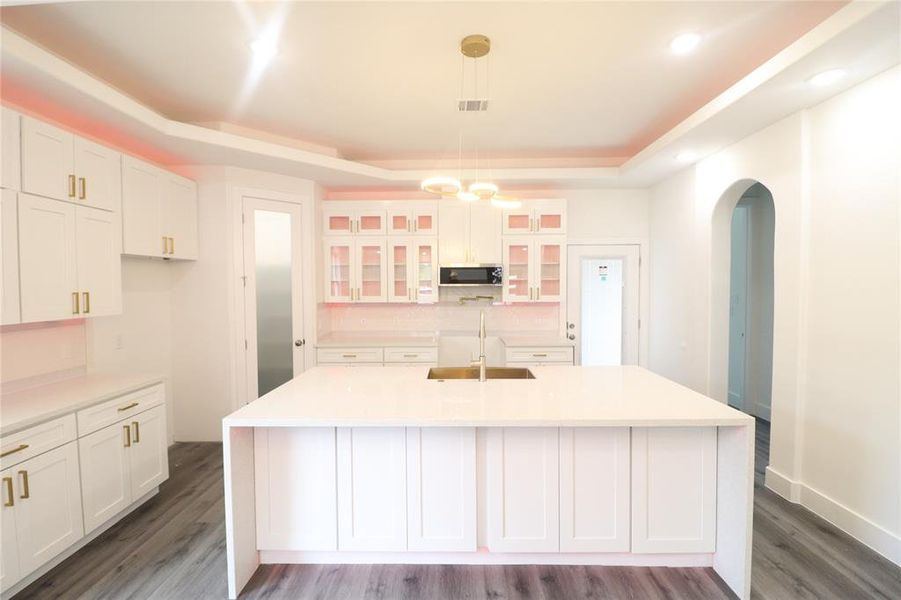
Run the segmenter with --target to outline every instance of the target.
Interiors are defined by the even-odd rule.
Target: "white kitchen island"
[[[229,597],[235,598],[261,563],[574,564],[713,567],[742,600],[750,597],[751,539],[753,496],[754,419],[639,367],[547,367],[532,367],[536,379],[427,381],[427,367],[360,369],[340,367],[316,367],[223,419]]]

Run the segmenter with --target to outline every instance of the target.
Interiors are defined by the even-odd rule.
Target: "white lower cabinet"
[[[557,552],[559,548],[559,457],[558,428],[509,428],[490,428],[487,433],[487,533],[489,550],[493,552]]]
[[[560,428],[560,552],[628,552],[630,547],[630,431],[628,427],[609,428]]]
[[[407,549],[406,472],[406,433],[404,427],[357,427],[337,429],[338,550],[373,551],[402,551]]]
[[[254,436],[254,451],[256,498],[256,523],[258,548],[264,550],[333,551],[337,549],[337,534],[336,429],[331,427],[311,428],[256,428]]]
[[[0,592],[4,591],[21,578],[21,569],[19,563],[19,553],[17,540],[15,494],[13,484],[15,477],[15,470],[11,468],[0,472],[0,496],[2,500],[0,504]]]
[[[51,559],[83,536],[82,505],[79,482],[78,450],[75,441],[69,443],[25,461],[3,472],[3,529],[12,522],[15,533],[15,543],[11,552],[7,544],[12,534],[8,531],[3,532],[3,584],[4,590],[19,579],[11,574],[26,575]]]
[[[660,553],[711,552],[715,551],[717,431],[715,427],[668,427],[646,428],[632,428],[632,553]]]
[[[412,551],[476,551],[477,514],[475,429],[468,427],[419,428],[410,426],[407,430],[407,477],[408,549]]]
[[[132,416],[79,439],[78,443],[81,460],[81,479],[84,502],[84,515],[85,531],[90,532],[124,509],[168,478],[167,442],[165,406],[161,405]]]

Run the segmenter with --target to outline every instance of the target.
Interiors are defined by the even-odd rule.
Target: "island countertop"
[[[728,406],[637,366],[599,367],[546,366],[531,367],[535,380],[453,380],[439,381],[426,379],[428,367],[355,368],[320,366],[313,368],[224,418],[225,427],[330,426],[505,426],[740,426],[752,424],[753,418]]]

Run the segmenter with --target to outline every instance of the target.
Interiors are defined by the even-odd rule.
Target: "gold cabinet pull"
[[[163,247],[162,252],[164,255],[168,253],[168,239],[166,236],[162,236]]]
[[[132,403],[122,407],[120,407],[116,410],[120,412],[128,410],[135,407],[139,405],[139,403],[138,402],[134,402]]]
[[[23,499],[27,499],[30,497],[29,486],[28,474],[27,470],[19,470],[18,472],[22,479],[23,488],[19,498]]]
[[[73,301],[73,309],[72,314],[79,314],[80,312],[79,295],[77,291],[72,293]]]
[[[412,300],[412,293],[410,288],[408,286],[408,300]]]
[[[128,424],[123,426],[125,437],[124,447],[129,448],[127,447],[131,447],[131,429]]]
[[[169,253],[174,255],[175,251],[175,243],[174,238],[171,237],[169,238],[170,242],[170,249]]]
[[[134,429],[134,442],[136,443],[140,443],[140,439],[139,424],[137,421],[132,421],[132,425]]]
[[[68,174],[68,196],[72,198],[76,198],[76,178],[74,174]]]
[[[79,180],[80,189],[79,192],[79,199],[86,199],[86,178],[82,177]]]
[[[342,354],[342,357],[345,358],[355,358],[358,356],[355,354]]]
[[[90,293],[88,292],[83,292],[82,297],[83,295],[84,314],[86,314],[90,313]]]
[[[7,499],[4,503],[4,506],[10,507],[14,506],[14,495],[12,477],[4,477],[3,481],[6,487],[7,495]]]
[[[4,457],[24,450],[30,446],[27,444],[20,444],[19,446],[13,449],[0,453],[0,457]]]
[[[538,358],[548,357],[547,356],[547,354],[545,353],[533,353],[532,356]]]

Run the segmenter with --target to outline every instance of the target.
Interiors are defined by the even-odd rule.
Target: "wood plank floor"
[[[226,598],[221,445],[183,442],[170,449],[171,475],[158,496],[16,596],[16,600],[60,598],[193,600]],[[261,566],[241,597],[251,599],[545,599],[714,599],[734,597],[712,569],[534,566],[290,566]],[[754,599],[829,599],[844,600],[901,598],[901,570],[807,510],[787,502],[761,486],[768,457],[768,424],[759,420],[754,524],[752,594]]]

